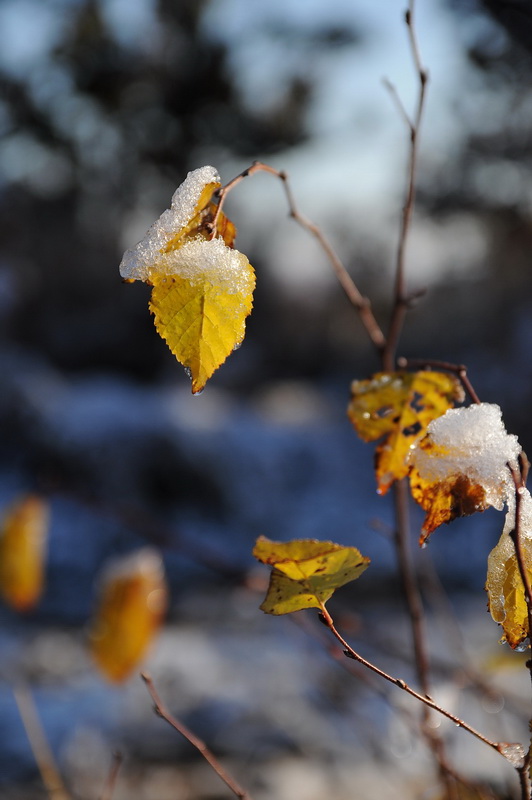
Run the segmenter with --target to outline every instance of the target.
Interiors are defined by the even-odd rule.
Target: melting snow
[[[464,408],[452,409],[429,424],[427,432],[436,447],[436,452],[427,452],[417,447],[413,452],[412,458],[423,479],[431,481],[440,481],[455,475],[466,475],[483,487],[489,504],[501,510],[514,494],[514,485],[507,467],[508,462],[515,467],[521,448],[516,436],[507,433],[502,420],[502,413],[499,405],[483,403]]]

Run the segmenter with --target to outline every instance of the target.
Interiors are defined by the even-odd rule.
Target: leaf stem
[[[234,795],[242,800],[251,800],[249,793],[239,785],[235,779],[228,773],[204,742],[200,739],[181,722],[172,715],[170,713],[164,705],[157,691],[150,675],[146,673],[141,673],[141,677],[144,682],[153,701],[155,713],[163,719],[192,744],[233,793]]]

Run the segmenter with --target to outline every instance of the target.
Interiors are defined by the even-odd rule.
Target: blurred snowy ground
[[[0,621],[0,796],[14,800],[44,796],[10,688],[21,680],[31,688],[50,743],[76,797],[98,798],[114,748],[127,756],[115,797],[162,799],[225,796],[224,788],[180,738],[153,715],[146,690],[137,676],[117,689],[98,676],[84,648],[84,629],[94,601],[94,580],[107,558],[150,542],[161,547],[172,592],[170,620],[146,664],[167,704],[222,757],[256,798],[343,797],[378,798],[384,794],[407,798],[430,784],[430,762],[412,733],[408,713],[418,714],[416,704],[377,683],[402,711],[392,715],[388,702],[328,657],[323,646],[287,619],[266,618],[258,609],[265,572],[250,558],[254,539],[262,534],[274,539],[314,537],[356,546],[373,561],[363,579],[340,592],[334,607],[350,638],[380,665],[416,683],[411,667],[411,646],[393,566],[390,500],[377,497],[372,472],[372,448],[359,442],[345,417],[346,386],[315,386],[302,382],[272,384],[244,402],[212,385],[199,397],[191,397],[187,386],[144,386],[124,378],[89,375],[68,378],[22,352],[3,352],[0,363],[5,379],[0,390],[0,414],[5,432],[0,487],[2,507],[28,488],[44,492],[51,500],[52,520],[46,594],[36,611],[23,620],[3,608]],[[433,559],[452,596],[474,665],[504,685],[509,681],[514,698],[528,690],[522,655],[508,654],[497,644],[499,631],[486,613],[483,587],[487,554],[498,538],[504,516],[490,511],[437,532],[427,549],[416,553],[422,565]],[[454,628],[445,621],[438,592],[428,591],[438,699],[493,738],[526,741],[526,726],[518,708],[500,694],[473,696]],[[491,777],[500,785],[513,780],[512,769],[499,757],[444,721],[441,726],[467,775]],[[307,618],[319,638],[325,632],[310,612]]]

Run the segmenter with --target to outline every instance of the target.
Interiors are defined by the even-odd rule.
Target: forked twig
[[[210,226],[214,237],[219,215],[228,193],[245,178],[253,175],[258,172],[265,172],[275,176],[281,180],[289,208],[289,215],[316,239],[330,262],[340,284],[351,303],[357,311],[369,337],[379,353],[385,348],[385,337],[372,311],[370,301],[362,295],[329,241],[318,226],[302,215],[297,208],[287,173],[259,161],[255,161],[252,165],[239,174],[218,191],[219,202],[218,207]]]
[[[25,685],[19,684],[12,689],[22,722],[43,782],[50,800],[71,800],[71,796],[65,787],[41,723],[36,707],[29,689]]]
[[[141,673],[141,677],[144,682],[153,701],[155,713],[163,719],[173,728],[189,741],[191,745],[197,749],[201,756],[205,759],[220,778],[236,796],[242,800],[251,800],[249,793],[240,786],[237,782],[225,769],[203,741],[200,739],[181,722],[171,715],[163,703],[154,685],[152,678],[146,673]]]

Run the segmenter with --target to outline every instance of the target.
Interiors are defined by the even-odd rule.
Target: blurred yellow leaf
[[[428,424],[434,419],[442,415],[458,401],[463,399],[463,392],[458,381],[448,374],[430,371],[423,371],[415,373],[401,371],[378,373],[368,380],[352,382],[352,395],[348,410],[348,416],[360,437],[365,441],[372,441],[385,437],[376,449],[376,474],[379,494],[386,493],[394,481],[405,477],[409,471],[409,456],[414,445],[425,435]]]
[[[306,608],[315,607],[320,608],[332,595],[336,589],[357,578],[366,569],[370,562],[369,558],[363,557],[355,547],[346,547],[330,542],[323,542],[315,540],[295,540],[285,543],[271,541],[262,536],[256,542],[253,552],[254,558],[273,567],[266,599],[260,607],[265,613],[277,615],[289,613]]]
[[[242,342],[245,332],[245,319],[251,311],[255,277],[254,272],[245,256],[233,248],[236,232],[235,226],[219,209],[212,196],[222,187],[214,167],[207,166],[190,172],[173,196],[171,205],[151,227],[142,241],[124,253],[119,272],[126,281],[141,280],[153,286],[150,306],[157,330],[191,377],[193,394],[201,391],[210,376]]]
[[[517,561],[514,544],[506,528],[498,543],[489,555],[486,588],[488,595],[488,608],[494,620],[503,627],[503,639],[514,649],[519,647],[529,635],[527,606],[525,598],[524,588]],[[525,557],[526,567],[529,577],[532,581],[532,540],[528,537],[522,537],[522,543]]]
[[[187,277],[171,275],[155,279],[150,304],[157,330],[178,360],[187,370],[191,376],[193,394],[201,391],[212,374],[241,343],[245,334],[245,320],[252,308],[252,296],[255,285],[254,271],[244,255],[235,250],[230,250],[219,240],[192,242],[182,248],[181,257],[187,256],[191,267],[197,264],[197,269],[189,268]]]
[[[101,578],[97,608],[89,629],[89,642],[92,655],[99,668],[110,681],[123,682],[139,664],[160,628],[167,606],[168,595],[161,558],[155,550],[145,548],[110,564]]]
[[[44,587],[45,555],[49,521],[49,505],[41,498],[30,495],[16,502],[5,514],[0,533],[0,592],[7,603],[18,611],[22,612],[31,610],[39,601]]]

